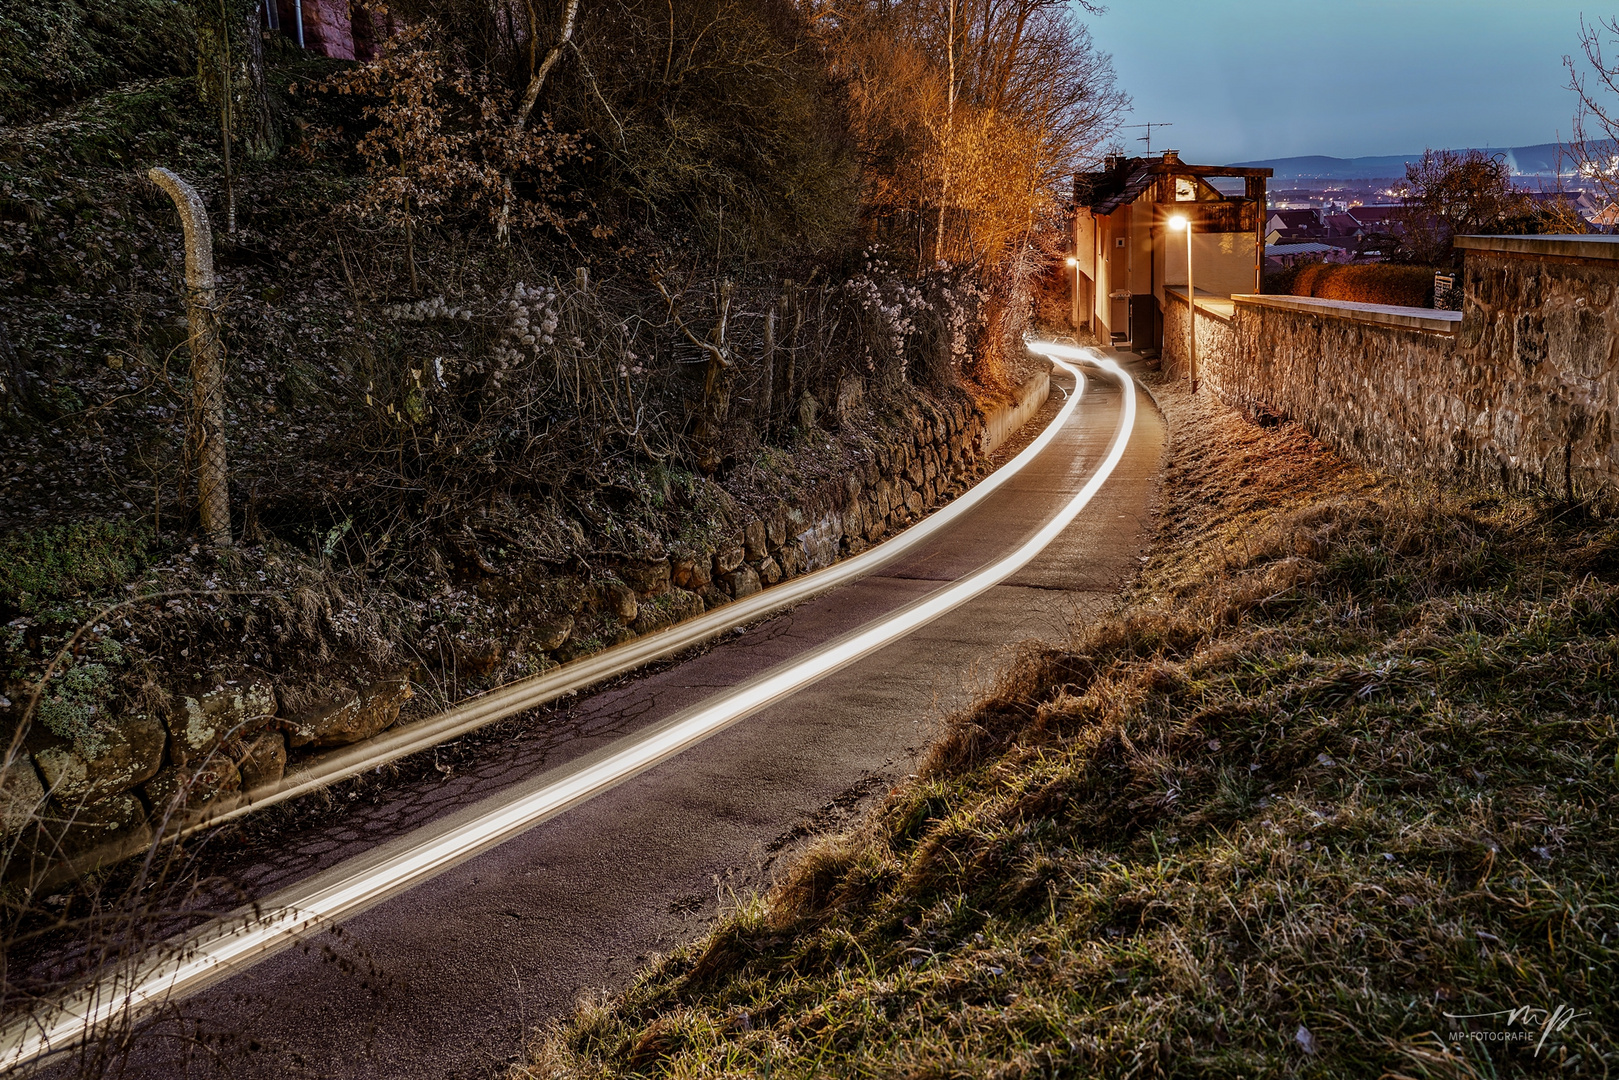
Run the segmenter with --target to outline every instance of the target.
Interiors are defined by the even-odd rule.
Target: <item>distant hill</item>
[[[1403,177],[1407,162],[1421,161],[1421,151],[1414,154],[1344,158],[1316,155],[1234,163],[1238,167],[1272,168],[1275,173],[1273,181],[1328,179],[1359,180]],[[1549,143],[1512,148],[1482,148],[1489,154],[1504,154],[1514,176],[1554,176],[1558,173],[1560,144]],[[1572,170],[1566,156],[1561,163],[1562,172],[1567,176]]]

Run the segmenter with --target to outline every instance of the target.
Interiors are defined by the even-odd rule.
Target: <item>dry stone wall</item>
[[[1236,296],[1227,310],[1200,302],[1198,314],[1199,374],[1203,385],[1223,400],[1248,412],[1294,418],[1346,456],[1379,467],[1422,471],[1511,490],[1545,489],[1562,496],[1613,502],[1619,493],[1619,452],[1612,437],[1619,400],[1619,245],[1613,237],[1462,237],[1466,249],[1463,311],[1452,313],[1287,297]],[[1186,300],[1174,296],[1165,313],[1165,364],[1172,375],[1187,376]]]
[[[36,857],[12,862],[10,874],[37,874],[41,865],[100,851],[144,846],[153,835],[153,822],[230,809],[248,792],[278,784],[290,761],[374,737],[395,723],[412,692],[411,671],[334,675],[327,670],[316,679],[275,682],[249,672],[217,672],[191,687],[170,692],[162,709],[122,719],[106,736],[87,741],[55,737],[35,724],[29,746],[0,782],[0,822],[10,843],[27,827],[39,831],[20,845]],[[922,402],[908,430],[879,443],[851,470],[695,547],[659,547],[654,557],[623,560],[580,601],[592,607],[527,630],[528,644],[553,664],[653,632],[859,552],[958,494],[979,474],[986,440],[985,417],[962,402],[939,406]],[[609,635],[584,638],[576,628],[585,619],[614,626]],[[1045,385],[1030,385],[1020,397],[1044,396]],[[43,801],[43,816],[29,813]],[[1027,399],[1013,404],[1030,412]]]

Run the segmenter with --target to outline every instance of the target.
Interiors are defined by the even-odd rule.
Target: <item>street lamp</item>
[[[1066,260],[1067,265],[1073,268],[1073,279],[1071,301],[1071,324],[1077,330],[1079,326],[1080,263],[1076,256],[1069,256]]]
[[[1196,392],[1198,388],[1197,357],[1197,342],[1195,322],[1195,293],[1193,281],[1193,227],[1188,215],[1177,213],[1170,216],[1167,223],[1172,231],[1185,231],[1187,239],[1187,286],[1189,337],[1189,369],[1192,392]]]

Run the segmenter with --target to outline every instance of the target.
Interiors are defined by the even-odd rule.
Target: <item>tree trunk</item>
[[[520,135],[525,129],[534,106],[550,72],[560,58],[563,48],[571,41],[581,0],[568,0],[559,31],[559,38],[536,68],[533,63],[536,52],[537,23],[531,2],[529,6],[529,52],[531,71],[529,81],[514,113],[512,131],[514,135]],[[511,183],[508,176],[503,182],[503,198],[497,226],[497,236],[504,241],[509,237],[509,221],[513,203]]]
[[[763,384],[759,394],[762,407],[761,439],[768,439],[774,414],[774,377],[777,360],[776,333],[778,307],[774,305],[768,310],[764,331],[763,361],[762,368]]]
[[[221,88],[228,55],[232,92],[229,104],[235,139],[249,158],[264,160],[274,156],[281,144],[266,74],[262,33],[263,3],[272,0],[195,0],[193,11],[197,29],[199,94],[206,105],[222,112],[224,105]],[[228,41],[221,30],[229,26]]]
[[[273,157],[281,147],[280,134],[272,104],[265,66],[261,2],[245,5],[246,21],[243,28],[241,47],[233,51],[239,73],[238,94],[233,103],[233,116],[236,133],[247,156],[256,160],[266,160]],[[262,0],[272,4],[275,0]]]
[[[413,298],[418,297],[420,293],[416,264],[414,256],[414,237],[413,220],[410,210],[410,204],[407,196],[405,203],[404,233],[411,294]]]

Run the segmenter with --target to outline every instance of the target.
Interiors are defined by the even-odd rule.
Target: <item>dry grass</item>
[[[1619,658],[1619,529],[1565,507],[1398,483],[1343,464],[1294,427],[1255,427],[1165,390],[1177,434],[1161,545],[1117,617],[1086,629],[1065,649],[1027,652],[990,696],[958,718],[918,779],[895,790],[861,830],[813,850],[772,894],[745,907],[701,942],[652,968],[620,999],[592,1003],[537,1040],[526,1076],[1286,1076],[1457,1077],[1608,1074],[1619,1055],[1612,1029],[1619,918],[1614,659]],[[1543,1039],[1544,1015],[1458,1020],[1461,1015],[1562,1007],[1576,1015]]]

